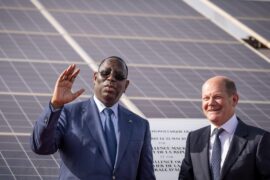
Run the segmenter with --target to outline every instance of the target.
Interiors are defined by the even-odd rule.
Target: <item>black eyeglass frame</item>
[[[108,69],[100,70],[98,72],[102,78],[106,79],[110,76],[112,72],[110,71],[112,71],[111,68],[106,68]],[[114,79],[118,81],[122,81],[128,78],[127,77],[127,76],[122,73],[122,72],[114,72],[114,76],[113,74]]]

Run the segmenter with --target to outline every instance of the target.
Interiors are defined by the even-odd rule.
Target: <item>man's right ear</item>
[[[94,72],[93,77],[93,82],[94,84],[97,78],[98,72]]]

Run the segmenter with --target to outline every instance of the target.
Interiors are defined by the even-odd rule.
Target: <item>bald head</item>
[[[236,86],[233,80],[232,80],[225,76],[215,76],[211,78],[210,78],[206,81],[205,82],[202,87],[203,89],[206,86],[208,86],[212,84],[217,84],[215,85],[223,86],[225,91],[226,91],[229,96],[234,95],[232,94],[237,94],[237,91]]]

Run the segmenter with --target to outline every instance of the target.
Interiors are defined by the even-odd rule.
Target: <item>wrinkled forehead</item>
[[[207,81],[202,87],[202,94],[207,94],[211,93],[209,94],[216,93],[224,93],[226,92],[225,83],[221,81]]]

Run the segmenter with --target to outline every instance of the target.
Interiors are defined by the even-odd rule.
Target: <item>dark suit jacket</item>
[[[100,180],[108,180],[113,178],[123,180],[155,180],[153,166],[153,162],[151,141],[149,123],[145,120],[120,105],[118,110],[119,116],[118,124],[120,133],[120,137],[118,147],[118,156],[116,160],[116,164],[114,169],[110,160],[97,107],[92,97],[90,100],[67,105],[63,107],[62,111],[56,112],[52,112],[49,106],[46,109],[36,123],[33,132],[31,139],[31,147],[34,152],[45,155],[52,154],[59,150],[62,162],[60,169],[60,179],[67,180],[67,179]]]
[[[270,179],[270,133],[261,129],[247,125],[238,119],[238,123],[239,122],[234,135],[227,155],[221,171],[221,180],[253,180]],[[209,163],[209,150],[210,126],[208,126],[189,133],[186,144],[186,148],[185,157],[181,164],[181,168],[179,176],[179,180],[209,180],[211,179]]]

